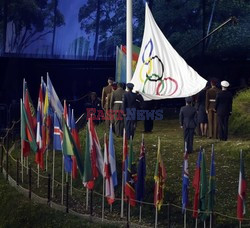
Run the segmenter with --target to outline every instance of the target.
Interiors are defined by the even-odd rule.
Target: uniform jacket
[[[196,109],[190,105],[186,105],[186,106],[181,107],[179,117],[180,125],[184,127],[182,128],[196,128],[197,124],[197,116]]]
[[[232,111],[232,99],[233,99],[232,95],[229,91],[225,90],[224,90],[217,94],[215,108],[218,116],[219,115],[229,115]]]
[[[116,104],[115,101],[123,101],[123,97],[125,92],[123,89],[118,87],[115,91],[112,92],[111,99],[111,103],[110,101],[111,105],[111,109],[114,109],[115,104]],[[116,105],[118,106],[119,106],[121,105]]]
[[[123,102],[123,110],[126,115],[126,109],[129,108],[133,108],[137,109],[138,107],[138,101],[141,102],[143,102],[143,100],[142,96],[135,93],[128,91],[130,92],[126,92],[124,93]]]
[[[211,87],[213,88],[208,89],[206,93],[206,110],[213,109],[215,109],[215,101],[217,94],[220,90],[216,87]]]
[[[106,102],[108,94],[112,92],[112,87],[113,86],[109,85],[105,87],[104,87],[102,91],[102,95],[101,104],[103,109],[107,109],[106,104]]]

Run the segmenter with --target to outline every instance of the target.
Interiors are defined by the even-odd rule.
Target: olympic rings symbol
[[[159,84],[155,86],[155,94],[161,96],[172,96],[177,91],[178,87],[178,82],[174,79],[170,77],[164,77],[164,65],[160,58],[156,55],[152,57],[152,54],[154,47],[152,40],[150,39],[148,43],[146,45],[143,52],[142,59],[142,65],[140,71],[140,80],[143,84],[143,88],[142,92],[145,93],[147,83],[157,83],[159,80]],[[173,87],[171,87],[167,86],[167,82],[170,82]],[[166,95],[167,89],[170,90],[170,94]],[[153,72],[153,65],[157,71],[158,72]],[[147,66],[147,70],[145,72],[145,66]],[[146,57],[147,52],[148,53],[148,57],[146,59]]]

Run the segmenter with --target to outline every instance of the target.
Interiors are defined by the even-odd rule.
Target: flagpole
[[[104,204],[105,196],[104,198],[105,190],[105,179],[103,175],[103,188],[102,203],[102,222],[104,219],[104,210],[105,202]],[[103,167],[103,171],[104,173],[104,169]]]
[[[39,164],[37,164],[37,188],[39,188],[39,179],[40,173]]]
[[[126,58],[126,81],[127,83],[131,81],[132,77],[132,36],[133,32],[132,27],[132,0],[127,0],[126,3]]]
[[[195,228],[197,228],[198,222],[198,218],[196,218],[195,223]]]
[[[184,217],[184,228],[186,228],[186,210],[185,208]]]
[[[241,221],[239,221],[239,228],[241,228]]]
[[[48,148],[46,148],[46,156],[45,154],[46,158],[46,169],[45,167],[47,173],[48,171],[48,161],[47,163],[48,155]]]
[[[21,138],[21,168],[22,172],[21,170],[22,176],[21,175],[22,182],[23,184],[23,178],[24,180],[23,175],[24,169],[23,165],[24,167],[23,161],[24,163],[23,154],[23,141]]]
[[[88,203],[89,191],[87,187],[86,188],[86,210],[88,210]]]
[[[55,149],[53,149],[53,158],[52,167],[53,165],[52,170],[52,199],[54,196],[54,185],[55,173],[55,169],[54,171],[55,167]]]
[[[28,155],[26,159],[27,164],[26,168],[26,172],[27,176],[29,172],[29,168],[28,165],[29,167],[28,163],[29,165],[28,159]]]
[[[212,228],[212,211],[210,214],[210,228]]]
[[[122,184],[121,199],[121,213],[120,217],[123,218],[124,216],[124,171],[122,171]]]
[[[64,197],[64,157],[62,153],[62,189],[61,202],[62,206],[63,205]]]
[[[158,220],[157,222],[158,218],[158,210],[156,205],[155,210],[155,228],[157,227],[157,226]]]
[[[72,197],[73,189],[73,171],[72,169],[71,176],[71,190],[70,188],[71,195]]]
[[[139,215],[139,222],[141,222],[141,218],[142,210],[142,203],[140,202]]]
[[[206,228],[206,221],[204,221],[204,228]]]

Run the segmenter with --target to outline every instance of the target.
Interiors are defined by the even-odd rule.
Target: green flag
[[[37,152],[37,145],[35,137],[32,129],[31,128],[30,124],[28,120],[27,114],[23,104],[22,99],[20,103],[21,105],[21,140],[23,140],[29,143],[30,147],[33,150],[31,151]]]
[[[76,158],[78,168],[81,175],[83,176],[83,171],[84,171],[82,162],[79,151],[78,150],[74,140],[68,128],[64,118],[62,118],[63,128],[63,144],[62,148],[64,155],[68,155],[70,156],[74,155]]]
[[[207,183],[206,168],[205,157],[205,153],[203,150],[202,155],[201,166],[200,183],[200,201],[199,208],[201,212],[205,212],[207,208],[207,200],[208,188]],[[206,219],[207,215],[206,213],[201,213],[201,220],[204,221]]]

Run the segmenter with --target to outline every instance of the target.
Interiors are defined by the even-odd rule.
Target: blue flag
[[[117,186],[118,182],[117,183],[117,178],[116,161],[114,145],[113,134],[112,129],[112,125],[110,125],[109,140],[109,148],[110,162],[111,176],[112,174],[113,185],[114,187]]]
[[[184,156],[183,172],[183,176],[182,193],[182,209],[184,214],[186,207],[187,209],[188,199],[188,193],[189,179],[188,162],[188,154],[186,150]]]
[[[145,183],[146,169],[145,152],[144,137],[142,140],[140,153],[138,169],[138,174],[137,172],[138,177],[136,185],[136,200],[140,201],[144,201],[143,200],[145,193]]]
[[[54,112],[54,127],[53,142],[53,149],[56,150],[62,151],[62,134],[61,125],[56,114]]]

